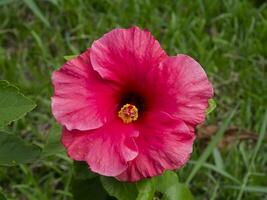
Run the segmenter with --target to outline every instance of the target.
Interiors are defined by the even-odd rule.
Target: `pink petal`
[[[93,68],[104,78],[109,80],[113,80],[117,82],[122,83],[128,82],[135,79],[135,77],[139,77],[139,80],[147,74],[152,68],[157,67],[159,63],[167,57],[166,53],[161,49],[160,45],[156,39],[152,36],[150,32],[146,30],[142,30],[137,27],[133,27],[128,29],[115,29],[110,32],[106,34],[101,38],[92,44],[91,52],[90,56]]]
[[[194,126],[201,123],[205,120],[205,111],[208,106],[208,99],[212,98],[213,94],[213,89],[211,84],[209,81],[205,72],[200,65],[192,58],[186,55],[180,55],[170,57],[163,62],[160,67],[162,70],[161,84],[164,85],[164,79],[166,84],[165,83],[166,91],[165,96],[161,94],[161,100],[158,107],[162,107],[164,111],[165,111],[178,118],[184,121],[189,125],[193,125]]]
[[[155,176],[161,174],[165,170],[170,169],[168,170],[178,169],[186,163],[190,156],[192,149],[194,139],[194,135],[190,132],[188,128],[183,121],[170,117],[170,115],[160,112],[162,113],[150,113],[146,115],[144,119],[140,123],[136,125],[140,133],[139,137],[135,140],[138,146],[139,152],[138,156],[133,160],[129,162],[129,166],[126,171],[116,177],[120,180],[127,181],[137,181],[143,178]]]
[[[70,130],[75,129],[84,130],[88,130],[100,127],[106,122],[108,117],[116,108],[116,99],[114,96],[114,87],[109,82],[105,81],[92,69],[90,61],[90,52],[89,48],[86,52],[76,58],[69,61],[58,70],[53,72],[52,79],[54,87],[54,95],[52,98],[52,112],[58,122]]]
[[[133,137],[137,137],[138,134],[131,125],[126,125],[122,123],[116,119],[100,128],[95,130],[85,131],[80,131],[74,130],[70,131],[66,129],[63,129],[62,142],[68,152],[68,154],[72,159],[80,161],[86,161],[88,164],[91,170],[97,173],[108,176],[116,176],[126,170],[127,166],[127,162],[134,159],[138,154],[138,150],[135,142]]]

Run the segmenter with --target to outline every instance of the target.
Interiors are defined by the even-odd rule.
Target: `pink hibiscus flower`
[[[56,119],[63,127],[62,142],[71,158],[80,161],[86,161],[92,171],[107,176],[113,176],[120,180],[127,181],[137,181],[143,178],[150,177],[161,174],[165,170],[178,169],[187,162],[191,154],[194,138],[194,128],[205,120],[205,110],[208,106],[208,100],[213,96],[213,89],[202,67],[192,58],[186,55],[168,56],[149,31],[134,27],[127,29],[115,29],[93,42],[92,46],[79,56],[67,62],[58,70],[53,73],[52,80],[54,87],[54,95],[52,99],[52,112]]]

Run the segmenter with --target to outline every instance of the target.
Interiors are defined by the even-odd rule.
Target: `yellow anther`
[[[138,111],[137,107],[131,104],[127,104],[123,105],[118,113],[118,116],[122,119],[124,123],[130,123],[137,120],[138,118]]]

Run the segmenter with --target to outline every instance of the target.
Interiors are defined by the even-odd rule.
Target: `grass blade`
[[[240,186],[234,185],[227,185],[223,187],[225,188],[238,190],[242,190],[241,189],[245,192],[249,192],[260,193],[267,193],[267,187],[259,186],[247,186],[242,189]]]
[[[32,29],[31,33],[36,42],[38,47],[39,47],[42,52],[44,56],[47,56],[47,49],[44,45],[39,35],[33,30]]]
[[[266,110],[265,114],[261,128],[258,141],[257,142],[255,149],[253,153],[253,154],[252,158],[251,163],[254,163],[255,160],[258,152],[262,144],[265,137],[267,124],[267,112]]]
[[[16,0],[1,0],[0,2],[0,6],[9,4],[14,2]],[[1,197],[0,199],[1,200]]]
[[[24,0],[25,3],[32,11],[47,27],[50,27],[50,25],[48,21],[43,14],[39,8],[36,4],[34,0]]]
[[[207,163],[203,163],[202,167],[204,167],[208,169],[213,170],[215,172],[216,172],[221,175],[239,184],[240,184],[240,180],[239,182],[238,179],[237,179],[224,170],[217,167],[211,164]],[[197,162],[193,161],[189,161],[189,165],[190,164],[196,165]]]
[[[214,136],[209,144],[205,150],[196,163],[196,164],[189,175],[186,181],[186,184],[189,184],[190,182],[196,174],[200,168],[211,154],[213,150],[216,146],[224,134],[224,133],[230,122],[236,112],[236,111],[237,106],[235,109],[233,109],[226,121],[220,126],[219,130],[215,136]]]
[[[237,200],[241,200],[244,192],[246,191],[247,186],[246,186],[248,182],[249,177],[251,174],[252,167],[254,166],[255,160],[258,152],[261,146],[264,139],[265,133],[266,133],[267,119],[267,112],[266,110],[264,117],[260,132],[258,141],[257,142],[255,149],[253,153],[252,158],[250,162],[249,169],[248,173],[246,174],[243,180],[243,182],[240,188],[240,189]]]
[[[221,170],[224,170],[224,166],[222,157],[220,151],[219,152],[218,148],[215,148],[213,151],[213,155],[216,166],[218,168]]]

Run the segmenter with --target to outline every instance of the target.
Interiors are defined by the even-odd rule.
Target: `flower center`
[[[130,104],[126,103],[128,104],[123,105],[118,113],[118,116],[122,119],[124,123],[128,123],[127,124],[137,120],[138,118],[138,110],[136,106],[131,104]]]

